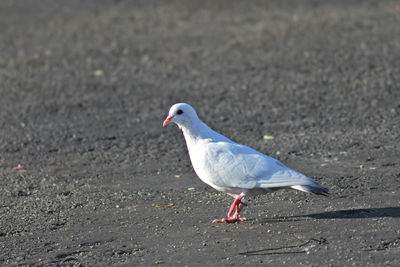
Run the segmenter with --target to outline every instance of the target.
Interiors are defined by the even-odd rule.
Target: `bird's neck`
[[[182,131],[187,142],[196,142],[196,141],[201,139],[206,138],[207,134],[211,129],[204,123],[200,120],[199,119],[196,123],[192,123],[189,125],[183,125],[180,127]]]
[[[195,144],[200,141],[202,140],[219,141],[230,141],[229,139],[221,135],[213,130],[203,122],[199,120],[195,123],[191,123],[190,126],[186,125],[184,125],[180,126],[181,129],[184,135],[187,144]]]

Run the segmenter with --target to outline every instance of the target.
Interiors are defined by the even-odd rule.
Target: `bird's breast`
[[[219,178],[216,171],[214,170],[215,166],[215,162],[212,161],[213,156],[209,155],[209,149],[207,149],[208,145],[209,145],[207,141],[203,141],[201,142],[197,142],[196,144],[192,144],[188,145],[188,149],[191,162],[194,170],[200,179],[207,184],[215,188],[217,187]]]

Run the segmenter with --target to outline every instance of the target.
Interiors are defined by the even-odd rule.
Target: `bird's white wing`
[[[207,174],[206,180],[217,186],[226,187],[250,189],[255,188],[271,188],[288,187],[296,185],[309,185],[315,183],[312,179],[307,177],[302,174],[287,167],[277,160],[263,154],[246,146],[235,143],[225,142],[209,142],[205,150],[206,152],[203,159],[206,166]]]

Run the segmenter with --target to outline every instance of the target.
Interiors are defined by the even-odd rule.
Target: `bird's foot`
[[[226,222],[227,223],[232,223],[240,221],[244,221],[247,219],[243,217],[229,217],[227,218],[217,219],[213,220],[213,223],[222,223]]]
[[[244,206],[247,206],[247,204],[241,201],[244,196],[245,195],[238,195],[235,199],[231,205],[231,206],[228,213],[228,218],[234,217],[238,217],[238,215]],[[234,215],[232,217],[232,214],[235,209],[236,209],[236,211]]]
[[[240,211],[242,210],[244,206],[247,206],[247,204],[241,201],[243,200],[244,194],[241,194],[237,196],[231,205],[228,213],[228,217],[220,219],[216,219],[212,222],[215,223],[222,223],[224,222],[229,223],[233,223],[239,221],[244,221],[247,219],[239,216]],[[235,212],[232,216],[232,214],[235,210]]]

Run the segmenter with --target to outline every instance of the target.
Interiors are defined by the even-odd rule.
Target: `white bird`
[[[286,188],[323,195],[328,195],[328,189],[323,187],[312,179],[302,174],[287,167],[279,161],[244,145],[239,144],[216,132],[199,119],[195,111],[189,104],[183,103],[177,103],[170,108],[168,116],[163,123],[164,126],[171,122],[175,123],[182,131],[185,138],[191,162],[196,173],[202,181],[214,188],[235,197],[235,199],[230,207],[227,218],[213,220],[216,222],[233,222],[246,220],[238,215],[246,204],[242,201],[245,196],[265,193],[276,190]]]

